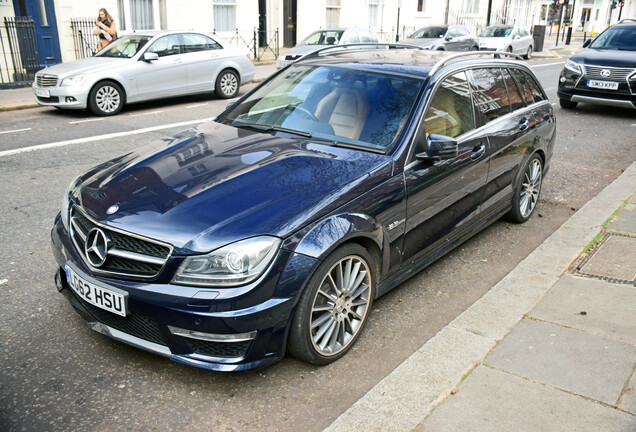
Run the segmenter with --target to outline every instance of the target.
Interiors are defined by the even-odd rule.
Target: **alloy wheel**
[[[542,169],[541,162],[535,158],[526,169],[521,187],[519,205],[519,212],[525,219],[532,213],[537,203],[540,191],[542,178]]]
[[[223,94],[228,95],[233,95],[236,91],[238,86],[238,82],[236,76],[232,73],[227,72],[221,78],[220,83],[220,87]]]
[[[95,100],[96,104],[99,109],[105,113],[111,113],[117,110],[121,102],[121,96],[118,90],[112,86],[108,85],[104,85],[96,91]]]
[[[366,262],[357,256],[346,256],[337,262],[324,277],[317,292],[312,305],[310,317],[311,340],[315,350],[324,356],[334,356],[347,347],[361,329],[368,312],[370,296],[371,273]]]

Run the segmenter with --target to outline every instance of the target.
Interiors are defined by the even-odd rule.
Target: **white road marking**
[[[69,124],[77,124],[89,122],[101,121],[105,120],[102,118],[94,118],[96,119],[91,119],[81,120],[69,122]]]
[[[4,131],[0,132],[0,134],[5,134],[19,132],[27,131],[33,129],[31,128],[26,128],[22,129],[12,130]]]
[[[165,112],[162,110],[158,110],[160,111],[147,112],[147,113],[135,114],[131,114],[128,116],[132,117],[143,116],[157,114]]]
[[[534,65],[530,67],[535,68],[550,66],[557,65],[561,65],[565,63],[564,61],[559,61],[561,62],[545,63],[547,64]]]
[[[101,135],[70,140],[38,145],[22,148],[3,151],[0,151],[0,157],[8,156],[18,154],[39,150],[66,146],[71,145],[104,140],[131,135],[141,134],[169,128],[185,126],[195,124],[200,124],[210,120],[213,118],[208,118],[157,126],[122,132]]]
[[[188,106],[186,107],[187,109],[199,107],[203,106],[207,106],[209,104],[207,103],[200,103],[202,104],[197,104]]]

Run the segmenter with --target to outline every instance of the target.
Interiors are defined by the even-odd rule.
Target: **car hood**
[[[237,240],[258,235],[272,235],[284,238],[321,216],[331,211],[390,176],[392,164],[389,156],[330,146],[305,140],[278,137],[209,122],[196,129],[191,129],[100,165],[82,177],[81,185],[73,192],[75,199],[91,217],[112,227],[172,244],[176,252],[182,254],[207,252]]]
[[[598,49],[588,48],[571,57],[571,60],[577,63],[582,64],[613,67],[621,67],[636,68],[636,51],[618,50]]]
[[[440,41],[443,41],[443,39],[437,38],[406,38],[401,41],[401,43],[418,46],[423,46],[432,45]]]
[[[322,45],[316,44],[314,45],[298,45],[290,49],[283,52],[282,55],[286,57],[289,56],[296,57],[304,55],[317,50],[323,48],[331,46],[336,46],[334,45]]]
[[[130,62],[132,59],[107,57],[90,57],[66,63],[62,63],[48,67],[38,72],[44,74],[50,74],[60,76],[64,76],[80,74],[88,74],[99,70],[103,71]]]

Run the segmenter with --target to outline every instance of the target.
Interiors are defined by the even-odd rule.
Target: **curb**
[[[412,430],[449,396],[453,390],[519,322],[527,312],[531,310],[561,277],[571,264],[602,228],[603,224],[636,189],[636,162],[633,162],[621,175],[574,214],[503,279],[454,320],[445,327],[334,421],[325,431],[330,432],[345,432],[353,430],[378,431],[399,431]]]

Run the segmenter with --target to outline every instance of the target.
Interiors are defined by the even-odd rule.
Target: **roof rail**
[[[432,75],[448,63],[455,60],[461,60],[466,57],[481,56],[493,56],[493,58],[509,57],[515,59],[522,60],[521,56],[509,52],[497,51],[471,51],[457,54],[446,57],[438,61],[433,67],[429,73],[429,75]]]
[[[636,19],[628,18],[624,18],[626,19],[623,19],[617,22],[617,24],[619,24],[625,22],[636,22]]]
[[[406,49],[423,50],[423,48],[413,45],[393,43],[360,43],[356,44],[349,44],[337,45],[320,48],[301,57],[296,60],[312,58],[334,53],[350,52],[352,51],[368,49],[376,49],[378,50],[383,49],[387,50],[392,48],[397,49]]]

